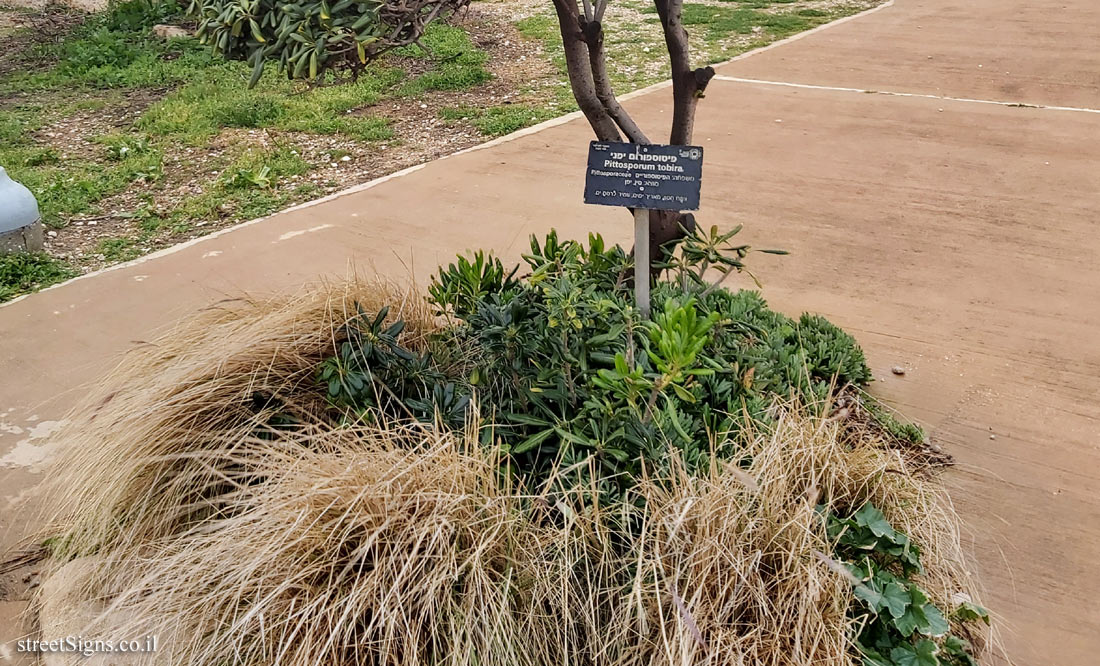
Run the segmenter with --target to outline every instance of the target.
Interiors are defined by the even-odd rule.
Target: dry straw
[[[160,635],[161,650],[147,661],[159,664],[449,664],[457,666],[713,664],[852,665],[851,584],[820,555],[831,552],[816,505],[858,506],[869,500],[922,546],[927,571],[920,584],[941,605],[957,594],[975,594],[965,570],[956,517],[938,485],[907,468],[906,459],[874,438],[790,406],[777,407],[775,426],[745,441],[750,467],[716,465],[704,479],[679,471],[640,482],[635,503],[612,506],[594,504],[587,489],[537,496],[521,493],[501,474],[497,453],[478,445],[477,432],[447,432],[418,425],[330,426],[317,416],[325,408],[312,382],[315,367],[333,349],[333,332],[361,302],[369,310],[388,302],[410,323],[412,346],[436,325],[420,300],[390,285],[352,283],[316,290],[289,302],[229,302],[132,355],[74,417],[66,432],[66,458],[54,473],[56,551],[95,564],[70,583],[99,615],[87,634]],[[257,428],[274,411],[293,415],[300,425],[274,431]]]

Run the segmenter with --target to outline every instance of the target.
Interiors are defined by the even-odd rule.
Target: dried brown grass
[[[831,552],[816,505],[855,507],[871,500],[922,547],[926,573],[920,584],[943,606],[955,593],[976,596],[965,570],[955,514],[935,482],[907,470],[905,458],[868,436],[790,406],[777,409],[775,427],[745,443],[750,467],[716,465],[704,479],[681,473],[640,482],[637,503],[599,507],[584,490],[555,496],[522,495],[502,476],[495,453],[478,445],[476,433],[443,432],[418,426],[329,427],[309,417],[324,406],[298,389],[332,346],[330,331],[348,315],[351,302],[399,302],[393,288],[352,284],[277,304],[253,303],[210,313],[131,359],[70,425],[69,457],[53,478],[67,493],[54,524],[66,555],[94,553],[99,564],[75,584],[86,598],[104,604],[98,627],[122,635],[160,635],[162,650],[146,659],[156,664],[451,664],[455,665],[852,664],[850,584],[819,556]],[[257,435],[255,426],[269,413],[249,406],[256,391],[275,396],[309,425]],[[402,314],[420,334],[434,325],[416,299],[407,299]]]
[[[235,298],[215,304],[158,338],[129,352],[67,418],[68,426],[58,435],[63,444],[62,455],[47,479],[48,506],[54,511],[51,522],[64,525],[64,548],[75,554],[94,552],[106,546],[135,544],[166,536],[218,512],[217,499],[225,473],[248,471],[250,455],[265,455],[242,444],[242,438],[278,413],[312,424],[326,406],[313,387],[317,365],[334,351],[334,331],[355,315],[355,304],[374,310],[389,304],[392,316],[407,320],[406,344],[416,347],[437,326],[420,294],[390,282],[354,280],[305,289],[299,294],[274,300]]]

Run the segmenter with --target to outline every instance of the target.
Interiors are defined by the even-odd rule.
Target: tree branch
[[[621,141],[622,137],[615,122],[611,117],[597,93],[589,56],[589,49],[584,35],[579,11],[576,0],[553,0],[557,15],[563,44],[568,76],[574,97],[597,137],[600,141]]]
[[[608,114],[631,142],[643,144],[651,143],[644,133],[626,111],[619,103],[612,89],[609,77],[607,73],[605,52],[603,46],[604,35],[600,21],[582,22],[582,33],[588,48],[589,63],[593,77],[595,94]]]
[[[676,145],[688,145],[692,139],[696,106],[704,91],[715,72],[711,66],[692,70],[690,64],[688,35],[682,24],[682,0],[653,0],[664,31],[666,46],[669,52],[673,86],[674,108],[672,125],[670,133],[670,143]]]
[[[594,20],[602,23],[603,17],[609,0],[597,0],[595,10],[595,15]]]

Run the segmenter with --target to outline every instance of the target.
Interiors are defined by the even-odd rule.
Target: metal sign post
[[[634,290],[636,304],[645,320],[649,318],[651,309],[650,290],[649,235],[649,209],[635,208],[634,213],[634,247],[635,269]]]
[[[592,141],[590,145],[584,195],[584,203],[632,208],[634,212],[634,228],[635,294],[636,304],[647,319],[650,314],[649,215],[650,209],[679,211],[699,209],[703,148],[696,146],[638,144]]]

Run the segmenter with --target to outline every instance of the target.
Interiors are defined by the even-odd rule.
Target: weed
[[[29,124],[27,114],[6,110],[0,109],[0,142],[8,145],[24,143],[27,140],[25,134],[28,129]]]
[[[47,165],[56,165],[60,160],[60,156],[56,150],[52,148],[47,148],[37,149],[29,149],[22,161],[23,166],[31,167]]]
[[[103,238],[97,243],[96,251],[104,256],[105,260],[113,263],[131,260],[136,258],[142,254],[137,246],[137,242],[134,238],[126,237]]]
[[[428,58],[433,64],[431,69],[407,82],[398,89],[397,95],[413,96],[432,91],[466,89],[488,81],[492,75],[483,67],[488,58],[486,53],[474,47],[467,33],[460,28],[443,24],[434,24],[425,33],[419,45],[412,45],[394,52],[399,55],[412,58]]]
[[[0,303],[25,293],[31,292],[76,276],[77,272],[67,264],[44,253],[16,253],[0,254]]]
[[[225,186],[230,189],[244,189],[254,187],[265,189],[272,187],[273,181],[271,174],[271,168],[266,165],[257,170],[249,168],[237,168],[228,173],[224,180]]]
[[[149,152],[150,146],[148,139],[143,136],[113,134],[97,137],[96,141],[106,146],[106,155],[108,159],[116,162],[125,160],[130,157],[144,154]]]
[[[150,184],[160,182],[164,176],[163,160],[157,159],[134,171],[133,176],[135,181],[141,181]]]
[[[853,584],[854,594],[860,603],[851,607],[858,633],[856,644],[867,666],[937,666],[942,664],[976,666],[969,641],[949,633],[952,627],[943,611],[928,599],[928,594],[917,584],[916,575],[923,573],[920,547],[894,528],[879,509],[868,502],[849,516],[841,517],[831,512],[826,514],[827,532],[836,556],[843,561]],[[978,621],[990,622],[986,610],[970,602],[964,602],[954,614],[959,623]]]

